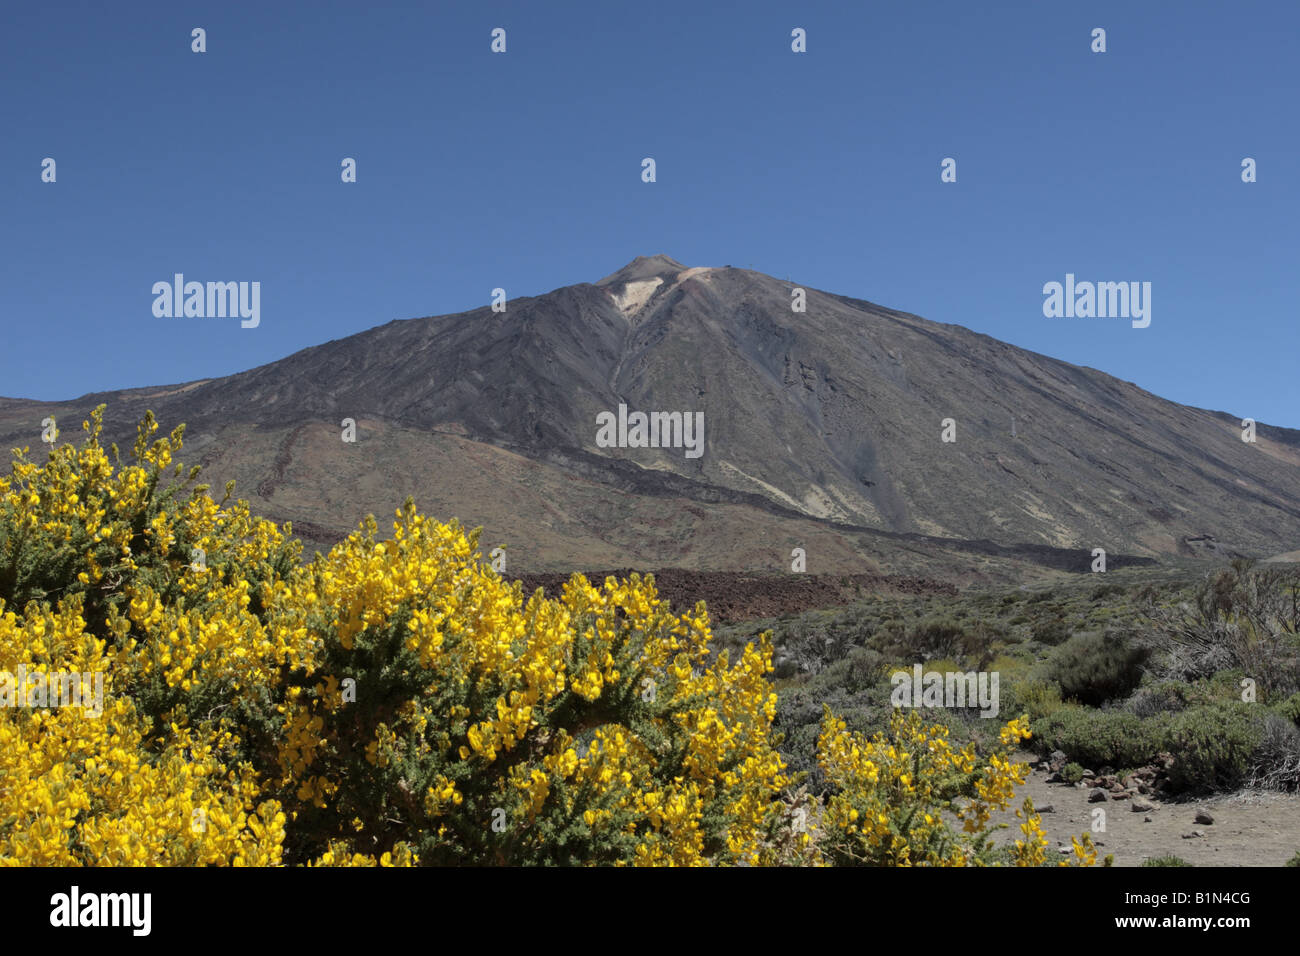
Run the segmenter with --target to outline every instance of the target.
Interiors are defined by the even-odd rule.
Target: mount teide
[[[40,420],[52,414],[72,441],[89,409],[104,401],[108,436],[129,449],[137,420],[151,408],[165,429],[187,423],[184,462],[204,464],[207,482],[234,478],[256,512],[294,523],[295,532],[320,545],[346,535],[367,512],[386,520],[409,493],[424,512],[484,527],[483,545],[506,545],[511,569],[558,570],[615,567],[788,571],[794,546],[807,549],[809,571],[889,571],[1016,576],[1037,565],[1086,569],[1089,550],[1158,559],[1210,550],[1264,557],[1300,545],[1300,431],[1260,425],[1256,444],[1243,443],[1237,417],[1171,403],[1100,372],[1028,352],[977,333],[808,288],[806,313],[791,312],[792,283],[738,268],[688,268],[664,255],[636,260],[607,278],[508,302],[507,309],[396,321],[233,376],[178,385],[95,394],[59,404],[0,398],[0,439],[39,451]],[[678,448],[600,448],[596,442],[598,414],[628,409],[704,412],[704,452],[689,458]],[[957,442],[939,441],[944,418],[957,422]],[[340,440],[344,417],[357,421],[357,442]],[[174,334],[176,319],[160,321],[158,334]]]

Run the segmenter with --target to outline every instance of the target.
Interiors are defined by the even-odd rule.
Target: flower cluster
[[[972,743],[958,749],[950,742],[948,728],[940,724],[927,725],[917,711],[894,711],[888,731],[867,738],[847,730],[844,721],[826,710],[818,744],[818,761],[832,788],[820,820],[823,831],[816,851],[833,865],[936,866],[983,866],[1009,862],[1021,866],[1046,865],[1046,840],[1039,817],[1028,800],[1019,812],[1023,836],[1010,851],[995,846],[989,821],[994,811],[1006,810],[1027,773],[1027,765],[1011,760],[1012,748],[1029,736],[1026,717],[1012,720],[999,731],[999,748],[981,758]],[[1095,862],[1095,850],[1086,834],[1081,844],[1076,840],[1077,862],[1087,866]]]

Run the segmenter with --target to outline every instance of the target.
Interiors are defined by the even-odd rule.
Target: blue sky
[[[690,265],[740,265],[946,322],[1118,376],[1173,400],[1299,428],[1300,124],[1296,120],[1300,4],[1172,2],[654,3],[236,3],[6,4],[0,38],[0,343],[0,395],[59,400],[98,390],[178,382],[233,373],[391,320],[478,308],[499,285],[513,298],[601,277],[638,255],[666,253]],[[1152,325],[1134,330],[1126,319],[1044,318],[1042,286],[1069,273],[1081,280],[1152,282]],[[189,279],[262,282],[261,322],[153,317],[151,286],[178,271]],[[358,183],[340,182],[341,158],[357,159]],[[507,29],[507,53],[489,52],[492,28]],[[957,159],[957,183],[940,183],[942,158]],[[207,53],[191,53],[191,28],[207,29]],[[792,28],[807,29],[808,53],[791,53]],[[1090,52],[1092,28],[1107,29],[1107,53]],[[1241,182],[1242,158],[1258,161],[1258,183]],[[57,183],[41,183],[42,158],[57,160]],[[641,159],[656,158],[657,183],[641,182]]]

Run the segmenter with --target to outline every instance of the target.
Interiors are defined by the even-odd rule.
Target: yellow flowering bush
[[[524,598],[519,584],[506,581],[475,557],[476,534],[425,519],[409,502],[398,514],[392,540],[376,542],[373,522],[306,568],[298,601],[274,625],[323,635],[317,669],[288,689],[279,781],[300,801],[302,855],[323,853],[322,840],[346,840],[376,855],[409,841],[422,861],[432,863],[685,864],[756,861],[779,808],[776,801],[787,782],[770,733],[777,700],[765,677],[772,667],[770,646],[748,646],[734,666],[723,656],[709,665],[709,624],[703,608],[675,616],[658,600],[651,578],[607,579],[599,588],[575,574],[558,599]]]
[[[0,671],[103,673],[106,705],[101,716],[76,708],[4,707],[0,715],[0,854],[9,862],[398,865],[416,862],[682,864],[757,861],[787,782],[770,733],[776,700],[767,681],[771,647],[747,647],[736,663],[709,659],[709,622],[703,608],[675,616],[659,601],[650,578],[593,585],[576,575],[560,598],[525,597],[477,558],[475,536],[402,508],[389,541],[377,541],[375,521],[305,567],[298,542],[238,502],[212,500],[205,486],[166,482],[184,432],[158,439],[152,414],[141,423],[130,464],[114,463],[100,444],[102,407],[85,424],[86,442],[54,448],[42,467],[17,450],[12,471],[0,484]]]
[[[832,865],[931,866],[978,866],[1011,863],[1021,866],[1047,865],[1047,841],[1040,818],[1029,799],[1017,813],[1023,837],[1009,851],[996,847],[991,837],[990,817],[994,811],[1008,809],[1016,786],[1024,782],[1028,767],[1011,759],[1013,748],[1029,736],[1026,716],[1010,721],[999,732],[999,746],[986,755],[978,756],[972,743],[958,749],[949,740],[949,729],[941,724],[927,725],[917,710],[894,710],[888,730],[869,737],[847,731],[845,722],[826,710],[818,743],[818,761],[831,787],[820,822],[823,832],[816,849]],[[1075,864],[1095,864],[1096,852],[1087,833],[1075,842]]]

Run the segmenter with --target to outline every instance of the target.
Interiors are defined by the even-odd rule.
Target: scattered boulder
[[[1205,825],[1211,825],[1215,822],[1213,816],[1205,810],[1201,810],[1196,813],[1194,820],[1195,823]]]
[[[1106,802],[1107,797],[1106,791],[1096,786],[1095,788],[1091,789],[1088,795],[1088,803]]]

